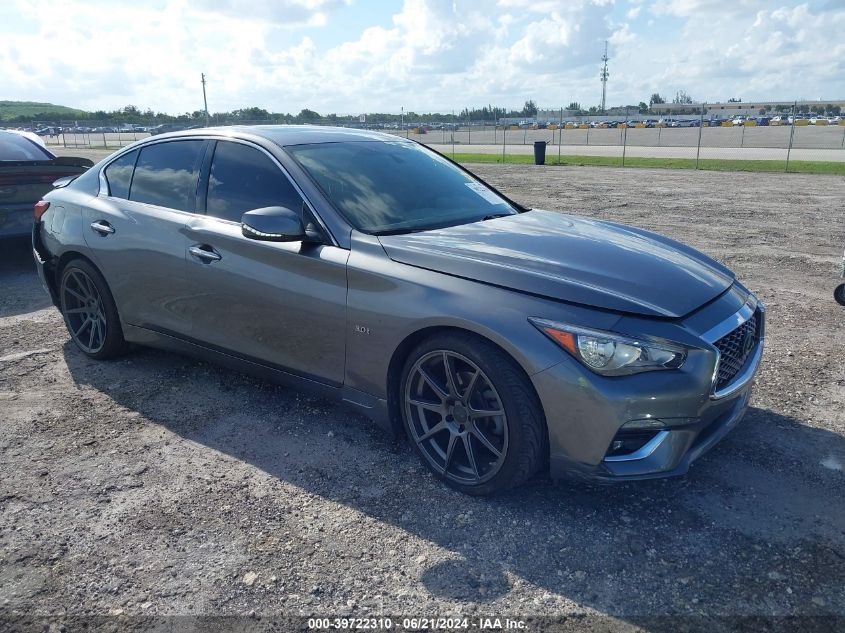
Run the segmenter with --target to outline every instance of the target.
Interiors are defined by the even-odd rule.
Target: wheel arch
[[[53,281],[57,292],[62,272],[69,262],[75,259],[81,259],[85,261],[95,269],[105,279],[101,270],[94,260],[79,251],[73,250],[67,250],[55,259]]]
[[[415,331],[405,337],[395,349],[391,357],[388,367],[386,384],[388,413],[391,427],[396,435],[404,435],[401,413],[400,382],[403,367],[409,355],[418,344],[434,335],[449,333],[458,333],[468,335],[484,341],[496,348],[513,361],[515,365],[523,375],[542,412],[545,438],[548,443],[548,431],[544,408],[528,372],[515,356],[495,341],[490,338],[470,329],[449,325],[436,325],[425,327]]]

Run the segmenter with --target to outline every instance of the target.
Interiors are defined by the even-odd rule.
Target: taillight
[[[51,204],[47,201],[41,200],[34,205],[34,218],[35,222],[39,222],[44,214],[48,209]]]

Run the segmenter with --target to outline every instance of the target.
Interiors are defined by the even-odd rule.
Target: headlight
[[[531,323],[592,371],[604,375],[622,375],[648,371],[679,368],[686,358],[686,350],[682,346],[666,341],[648,338],[636,339],[609,332],[583,328],[537,318],[529,318]]]

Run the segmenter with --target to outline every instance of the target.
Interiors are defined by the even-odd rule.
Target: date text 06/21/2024
[[[309,630],[390,630],[394,629],[411,631],[424,630],[526,630],[526,624],[524,620],[507,618],[493,617],[466,618],[456,617],[411,617],[396,619],[385,617],[376,617],[372,618],[309,618],[307,624]]]

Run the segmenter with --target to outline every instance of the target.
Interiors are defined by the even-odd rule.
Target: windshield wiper
[[[371,233],[372,235],[379,236],[384,236],[404,234],[411,233],[419,232],[433,229],[427,227],[425,228],[406,228],[388,229]]]
[[[516,215],[512,213],[499,213],[487,215],[478,220],[468,219],[444,224],[405,228],[387,229],[379,231],[371,233],[376,236],[383,236],[403,234],[421,232],[453,227],[476,222],[494,219],[507,216]]]

